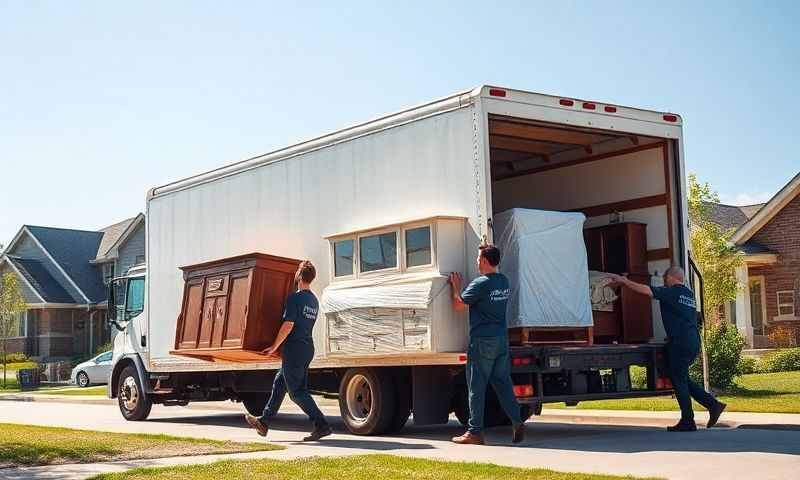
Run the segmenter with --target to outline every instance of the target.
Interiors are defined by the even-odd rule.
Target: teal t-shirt
[[[651,287],[653,297],[659,301],[662,320],[666,333],[673,343],[684,346],[694,346],[695,342],[699,340],[696,305],[694,293],[684,285],[679,284],[668,287]]]
[[[492,273],[475,278],[461,293],[461,297],[464,302],[469,305],[469,315],[470,337],[494,337],[507,335],[506,310],[510,292],[509,284],[506,276],[500,273]]]
[[[288,344],[304,344],[313,345],[313,339],[312,334],[314,325],[317,317],[319,306],[316,296],[309,290],[300,290],[288,296],[283,316],[283,321],[290,321],[294,322],[294,326],[285,341]]]

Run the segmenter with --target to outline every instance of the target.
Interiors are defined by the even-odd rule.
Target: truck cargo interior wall
[[[675,202],[675,167],[672,163],[674,145],[660,138],[594,129],[569,127],[517,118],[489,115],[489,135],[492,209],[494,216],[515,208],[547,210],[565,212],[580,212],[585,215],[584,236],[590,271],[630,274],[636,280],[647,284],[655,274],[661,275],[675,259],[675,252],[681,251],[674,221]],[[591,336],[596,343],[635,343],[664,339],[664,333],[657,310],[652,302],[622,292],[619,298],[608,299],[608,305],[602,306],[593,298],[594,327]],[[551,342],[554,332],[540,332],[539,337]],[[522,340],[536,337],[537,331],[521,334]],[[566,332],[569,342],[581,337],[574,332]],[[495,241],[499,234],[495,228]]]

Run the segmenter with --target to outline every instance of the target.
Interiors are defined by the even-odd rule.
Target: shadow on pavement
[[[359,449],[380,451],[401,450],[418,450],[437,449],[434,445],[423,443],[409,443],[381,440],[380,437],[371,437],[361,440],[350,438],[338,438],[335,436],[327,437],[317,442],[298,442],[294,441],[285,443],[289,445],[313,445],[317,447],[329,447]],[[273,442],[279,444],[285,442]]]

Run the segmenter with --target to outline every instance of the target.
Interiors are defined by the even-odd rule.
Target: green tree
[[[0,280],[0,348],[2,348],[3,378],[3,387],[6,388],[6,371],[7,339],[17,334],[17,320],[20,313],[26,310],[26,303],[16,277],[13,273],[6,273]]]

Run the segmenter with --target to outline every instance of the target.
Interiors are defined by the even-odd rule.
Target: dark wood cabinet
[[[185,284],[181,312],[177,324],[174,354],[235,361],[250,359],[273,342],[280,326],[286,298],[294,289],[294,276],[299,265],[299,260],[256,253],[182,267]]]
[[[650,277],[647,266],[647,248],[646,223],[625,222],[584,230],[589,270],[620,274],[627,273],[631,280],[649,285]],[[651,299],[626,289],[621,289],[619,298],[615,303],[613,312],[594,312],[594,334],[596,343],[611,343],[615,341],[622,343],[638,343],[648,341],[653,335]]]

